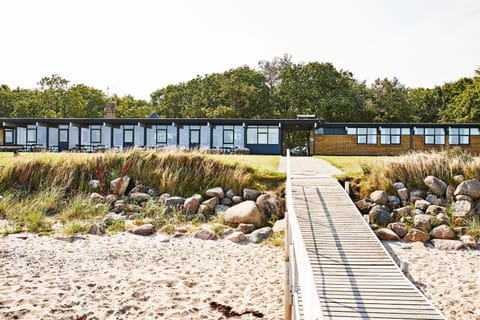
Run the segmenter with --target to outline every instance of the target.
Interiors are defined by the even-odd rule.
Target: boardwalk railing
[[[285,290],[287,290],[287,298],[291,299],[291,306],[288,300],[286,302],[286,320],[290,320],[293,312],[293,319],[298,320],[302,319],[315,320],[323,320],[321,306],[312,269],[303,238],[298,223],[293,204],[293,200],[291,178],[290,157],[289,150],[287,150],[287,172],[286,195],[287,219],[287,225],[286,240],[288,245],[287,250],[287,273],[286,277],[288,282]]]

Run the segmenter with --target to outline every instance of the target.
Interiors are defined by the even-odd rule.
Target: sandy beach
[[[427,247],[419,249],[415,246],[403,242],[385,241],[383,243],[389,251],[394,253],[394,257],[399,261],[408,263],[410,278],[425,295],[428,299],[432,300],[435,306],[444,314],[447,319],[458,320],[480,320],[480,250],[462,250],[458,251],[452,250],[447,251]]]
[[[180,239],[171,239],[167,242],[161,242],[164,238],[160,236],[143,237],[125,233],[108,237],[86,236],[73,242],[62,241],[51,237],[41,237],[31,234],[18,234],[0,238],[0,319],[74,319],[84,315],[88,319],[227,319],[223,314],[210,306],[211,302],[229,306],[236,312],[250,310],[262,313],[265,319],[284,319],[283,296],[283,280],[284,274],[283,249],[254,244],[241,245],[225,240],[207,241],[190,238]],[[250,313],[237,319],[259,319]]]

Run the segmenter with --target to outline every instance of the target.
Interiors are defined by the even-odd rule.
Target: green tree
[[[113,99],[116,103],[116,116],[119,118],[145,118],[149,116],[153,112],[153,108],[151,104],[144,100],[138,100],[134,99],[131,95],[128,95],[123,97],[114,96]]]
[[[14,110],[13,102],[14,100],[14,92],[12,92],[9,86],[3,83],[0,87],[0,116],[3,117],[11,117],[12,114]]]
[[[466,86],[464,90],[454,96],[441,115],[441,122],[475,123],[480,122],[480,76],[473,78],[471,83]]]

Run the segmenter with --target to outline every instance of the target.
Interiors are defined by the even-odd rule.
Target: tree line
[[[0,117],[95,118],[103,117],[104,106],[108,100],[116,103],[116,113],[119,118],[144,118],[155,112],[162,118],[295,118],[297,114],[314,114],[317,118],[332,122],[476,122],[480,122],[480,67],[472,78],[467,77],[432,88],[408,88],[396,78],[377,79],[370,85],[356,79],[350,71],[336,69],[331,63],[310,62],[306,63],[293,63],[290,56],[286,55],[267,61],[259,61],[257,69],[243,66],[220,73],[215,73],[196,77],[190,81],[169,85],[152,92],[150,101],[135,99],[130,95],[107,97],[103,91],[81,84],[72,84],[58,75],[42,78],[35,89],[11,89],[6,83],[0,86]]]

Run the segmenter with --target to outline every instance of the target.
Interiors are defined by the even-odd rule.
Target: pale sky
[[[188,81],[196,76],[219,72],[245,65],[256,68],[259,61],[290,53],[294,62],[332,62],[336,68],[352,71],[356,79],[370,83],[377,78],[396,77],[408,87],[430,87],[474,75],[474,70],[480,67],[480,0],[205,0],[24,0],[3,0],[0,5],[0,84],[4,83],[13,88],[35,88],[42,77],[58,74],[73,84],[81,83],[120,95],[131,94],[138,99],[149,99],[150,93],[164,86]]]

